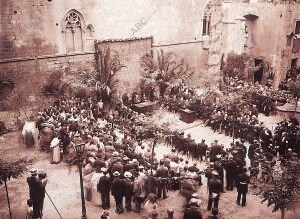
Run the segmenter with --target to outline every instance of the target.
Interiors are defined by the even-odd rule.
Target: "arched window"
[[[66,49],[67,53],[72,52],[79,51],[83,51],[83,35],[85,28],[85,24],[84,19],[80,12],[77,11],[77,10],[71,9],[65,16],[63,20],[63,31],[65,34]]]
[[[203,35],[210,35],[210,31],[211,19],[211,14],[207,9],[207,11],[205,10],[203,18]]]
[[[93,26],[90,24],[87,26],[87,38],[93,38],[93,34],[94,30]]]

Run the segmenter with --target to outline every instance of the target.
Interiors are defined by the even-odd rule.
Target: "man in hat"
[[[101,219],[109,219],[109,212],[108,211],[104,211],[102,215],[101,214]]]
[[[142,169],[141,168],[139,172],[136,172],[136,177],[134,180],[133,186],[134,188],[134,197],[135,207],[134,212],[139,213],[141,210],[141,205],[143,201],[146,196],[145,185],[145,178],[146,178],[145,174],[142,173]]]
[[[242,202],[241,206],[245,206],[246,204],[246,195],[248,191],[248,185],[250,181],[250,177],[247,173],[247,169],[245,168],[242,169],[243,173],[238,175],[237,180],[237,190],[238,194],[237,199],[237,204],[240,205],[241,195],[242,197]]]
[[[223,189],[222,187],[222,183],[220,179],[219,180],[219,175],[217,171],[212,171],[212,174],[211,178],[208,183],[209,193],[209,198],[208,203],[207,210],[211,210],[213,204],[213,207],[218,208],[219,199],[220,197],[220,193],[221,193]]]
[[[111,182],[110,177],[108,173],[107,168],[103,167],[99,170],[103,173],[103,176],[100,177],[97,187],[97,191],[100,192],[101,196],[102,206],[103,209],[109,209],[110,207],[110,194]]]
[[[208,155],[210,159],[210,162],[215,162],[216,158],[216,154],[217,155],[222,153],[222,147],[218,142],[218,140],[215,140],[215,141],[211,146],[209,150],[209,154]]]
[[[125,185],[124,180],[120,178],[120,173],[117,171],[116,170],[113,174],[114,178],[111,188],[111,192],[115,199],[116,204],[116,208],[115,212],[118,214],[120,214],[124,212],[123,203],[123,198],[125,194]]]
[[[156,173],[156,177],[159,177],[158,186],[158,192],[157,197],[160,198],[161,198],[163,192],[163,199],[167,198],[167,193],[166,189],[167,183],[167,179],[169,176],[169,171],[167,167],[165,165],[163,159],[162,161],[161,159],[159,168],[158,168]]]
[[[127,211],[132,211],[131,200],[132,200],[133,192],[133,183],[131,179],[132,177],[132,173],[128,171],[126,171],[125,173],[124,171],[124,176],[125,180],[124,178],[125,194],[125,207]]]
[[[167,217],[163,218],[166,219],[173,219],[174,217],[174,210],[172,209],[167,209]]]
[[[234,186],[234,179],[236,175],[236,168],[237,168],[235,160],[234,160],[232,156],[225,164],[225,167],[224,165],[226,172],[226,180],[227,186],[226,184],[226,189],[232,191]]]
[[[203,160],[206,160],[206,155],[208,147],[208,145],[206,144],[204,139],[202,139],[201,143],[198,144],[197,149],[198,152],[197,153],[199,156],[201,163]],[[203,158],[204,156],[204,159]]]
[[[200,209],[198,205],[198,203],[197,199],[192,198],[189,203],[189,205],[185,210],[183,217],[183,219],[202,219],[202,215]]]
[[[38,172],[36,168],[32,168],[30,171],[31,175],[30,177],[27,177],[27,181],[29,188],[30,198],[32,199],[33,203],[33,218],[40,218],[42,215],[44,196],[45,198],[45,187],[47,183],[47,180],[41,181],[43,180],[39,180],[37,176],[37,172]]]

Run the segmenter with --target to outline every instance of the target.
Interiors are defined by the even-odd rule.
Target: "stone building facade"
[[[299,66],[300,52],[299,54],[300,46],[299,48],[300,37],[299,33],[300,29],[300,1],[253,0],[245,1],[232,1],[228,0],[223,2],[221,8],[219,5],[220,10],[212,11],[212,17],[218,17],[213,25],[218,26],[215,30],[212,30],[211,43],[210,47],[214,48],[218,44],[218,55],[209,56],[215,66],[211,72],[216,72],[216,65],[221,65],[221,61],[228,53],[233,52],[237,54],[247,53],[251,57],[253,66],[262,63],[263,67],[260,71],[254,72],[252,81],[265,82],[270,73],[274,74],[273,85],[276,89],[281,81],[285,79],[287,71],[293,66]],[[222,17],[220,20],[220,13]]]
[[[88,70],[94,68],[94,40],[103,40],[120,39],[124,41],[135,38],[153,37],[152,51],[160,49],[176,52],[178,56],[184,58],[195,69],[194,84],[200,83],[206,80],[210,80],[216,85],[221,77],[220,72],[221,60],[231,51],[239,54],[245,52],[251,55],[257,62],[262,61],[269,64],[275,74],[275,88],[285,76],[285,72],[292,65],[298,65],[299,52],[300,6],[299,1],[263,0],[213,0],[209,1],[199,0],[121,0],[29,0],[1,0],[0,8],[0,79],[11,78],[15,83],[14,95],[7,95],[5,101],[27,102],[39,100],[41,88],[51,73],[65,69],[80,70]]]

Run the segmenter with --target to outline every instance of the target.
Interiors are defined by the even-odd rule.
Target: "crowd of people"
[[[125,103],[120,100],[111,108],[106,107],[104,103],[91,98],[81,98],[57,99],[52,106],[39,113],[36,123],[38,129],[41,149],[51,153],[51,163],[59,163],[62,159],[71,164],[78,162],[75,145],[85,143],[84,178],[85,196],[87,200],[94,202],[105,210],[109,209],[111,204],[110,198],[112,194],[116,204],[116,213],[121,214],[125,211],[132,211],[140,213],[143,205],[143,213],[146,218],[158,218],[159,212],[158,200],[168,198],[167,190],[180,190],[182,195],[186,197],[187,203],[184,214],[184,218],[202,218],[197,193],[198,187],[202,185],[202,176],[207,177],[207,186],[209,193],[207,208],[211,213],[211,218],[217,218],[219,200],[226,183],[226,190],[231,191],[237,186],[237,204],[245,206],[249,183],[258,180],[268,180],[268,168],[272,168],[275,164],[274,159],[278,153],[284,157],[296,156],[293,152],[299,153],[299,125],[295,120],[279,122],[274,134],[257,120],[258,111],[256,106],[245,102],[228,100],[213,92],[203,94],[196,88],[190,88],[182,84],[169,86],[164,96],[156,101],[168,109],[175,112],[182,108],[188,108],[197,112],[198,116],[206,121],[206,125],[211,126],[214,131],[223,132],[227,135],[242,139],[226,147],[216,141],[210,145],[205,144],[205,139],[197,143],[190,135],[185,136],[183,132],[171,132],[145,122],[145,116],[136,112],[131,109],[133,102],[128,99]],[[172,146],[172,152],[161,157],[154,152],[155,144],[165,138],[165,143]],[[201,170],[196,166],[200,162],[209,160],[209,167],[205,170]],[[246,160],[247,155],[251,162],[250,175],[247,175]],[[169,208],[166,214],[166,218],[173,218],[174,210]],[[246,139],[250,144],[248,152],[245,144]],[[108,212],[104,210],[103,218],[108,217]],[[188,162],[189,157],[193,159],[194,163]]]

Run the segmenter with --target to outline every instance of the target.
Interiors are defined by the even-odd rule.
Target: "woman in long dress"
[[[52,162],[50,163],[54,164],[58,164],[60,161],[60,146],[59,148],[60,141],[57,136],[56,138],[55,136],[55,139],[54,137],[50,144],[50,148],[53,150],[51,150],[52,156]]]
[[[97,190],[97,186],[99,182],[101,176],[103,176],[103,173],[100,173],[96,168],[96,170],[93,174],[91,179],[92,189],[92,197],[91,202],[93,202],[96,206],[100,206],[102,202],[101,203],[101,198],[100,194]]]

